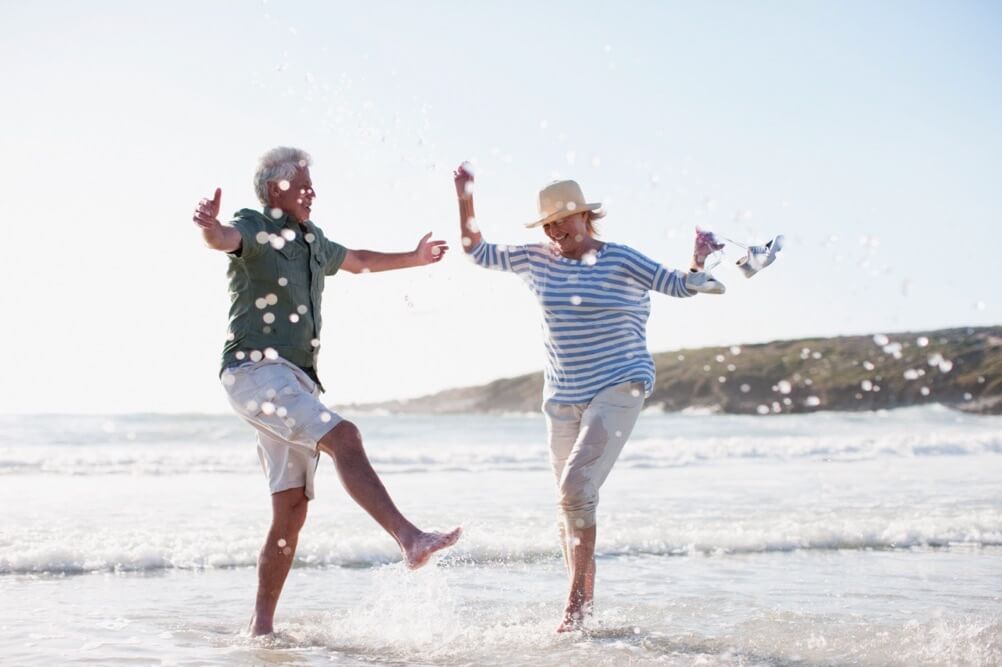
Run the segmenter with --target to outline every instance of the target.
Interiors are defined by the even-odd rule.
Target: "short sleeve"
[[[329,276],[336,274],[344,261],[348,252],[347,248],[335,242],[329,240],[321,236],[324,249],[324,256],[326,259],[324,267],[324,273]]]
[[[237,215],[228,225],[237,230],[241,236],[241,247],[233,252],[227,253],[230,257],[247,260],[260,255],[267,244],[267,236],[264,244],[259,241],[259,234],[267,234],[261,221],[253,217]]]

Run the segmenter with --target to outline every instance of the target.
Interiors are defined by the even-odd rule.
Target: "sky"
[[[683,300],[656,295],[647,338],[652,351],[805,337],[911,331],[1002,322],[998,236],[1002,217],[1002,5],[988,2],[679,2],[349,3],[232,1],[203,3],[49,2],[0,4],[0,172],[7,244],[0,270],[4,292],[0,346],[5,352],[0,413],[227,412],[217,373],[227,319],[226,257],[205,247],[190,217],[198,200],[221,186],[224,212],[258,206],[251,181],[258,156],[276,145],[299,146],[313,155],[314,221],[343,246],[389,251],[410,250],[427,230],[453,245],[438,265],[382,274],[339,274],[326,282],[320,368],[331,404],[404,398],[541,369],[543,354],[536,302],[517,277],[478,269],[462,256],[451,170],[464,159],[476,164],[478,224],[488,242],[537,242],[543,233],[523,227],[536,217],[536,193],[554,178],[575,178],[589,200],[604,203],[601,238],[631,246],[671,267],[687,266],[697,225],[741,241],[760,242],[783,232],[788,245],[774,265],[748,281],[733,266],[741,251],[731,245],[715,272],[728,294]]]

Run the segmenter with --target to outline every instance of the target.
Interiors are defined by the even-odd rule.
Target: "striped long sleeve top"
[[[578,260],[565,258],[553,252],[548,244],[505,246],[481,242],[471,252],[472,259],[480,266],[517,274],[535,295],[542,309],[542,326],[545,351],[544,400],[560,403],[587,403],[603,389],[626,381],[643,381],[647,395],[651,394],[656,370],[646,343],[646,327],[650,312],[650,290],[678,297],[688,297],[694,294],[685,288],[685,272],[666,268],[626,245],[606,243],[595,253]]]

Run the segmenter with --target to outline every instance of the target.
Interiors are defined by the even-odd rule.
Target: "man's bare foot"
[[[463,532],[460,526],[447,533],[432,532],[422,533],[409,545],[404,550],[405,561],[409,569],[417,569],[425,565],[433,554],[438,551],[449,547],[455,544]]]

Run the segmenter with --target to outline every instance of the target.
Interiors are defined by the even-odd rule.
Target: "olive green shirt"
[[[336,274],[348,253],[346,248],[327,239],[319,228],[309,221],[301,225],[284,215],[276,219],[257,210],[241,209],[230,224],[241,233],[241,247],[229,255],[228,273],[230,305],[228,333],[222,356],[222,368],[276,354],[316,376],[321,324],[321,301],[325,276]]]

